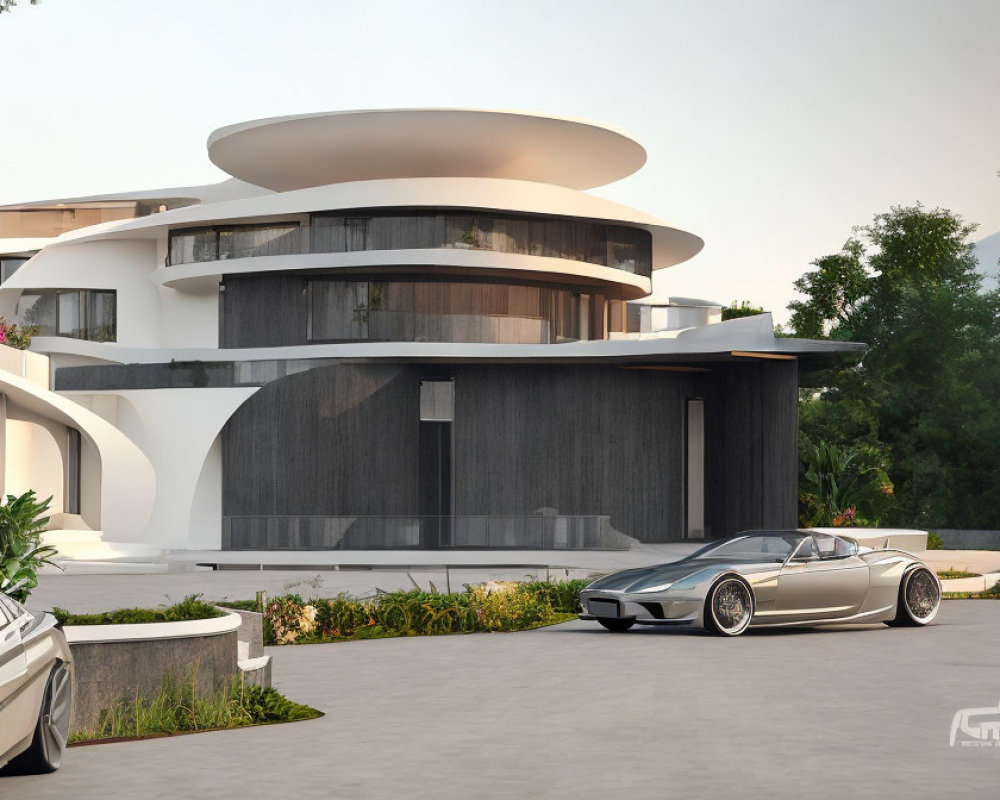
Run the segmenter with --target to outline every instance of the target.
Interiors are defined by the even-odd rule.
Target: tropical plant
[[[866,447],[841,448],[822,441],[819,445],[806,448],[801,454],[800,490],[800,522],[805,527],[873,526],[878,524],[880,515],[893,491],[893,486],[876,452]]]
[[[41,544],[41,536],[49,521],[47,513],[52,497],[37,503],[34,491],[30,490],[20,496],[8,495],[6,503],[0,505],[0,590],[23,602],[37,585],[37,571],[43,565],[59,566],[50,560],[57,552],[56,548]]]

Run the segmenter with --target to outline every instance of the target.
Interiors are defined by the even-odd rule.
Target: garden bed
[[[305,600],[300,595],[288,594],[263,601],[219,602],[221,606],[263,612],[264,644],[273,645],[324,643],[406,636],[482,632],[503,632],[522,631],[571,620],[577,615],[577,597],[587,581],[576,580],[559,582],[489,582],[454,593],[425,592],[420,590],[380,593],[370,598],[356,598],[343,594],[334,598]]]
[[[247,685],[238,679],[207,693],[200,691],[196,667],[179,679],[169,674],[163,676],[159,690],[154,694],[122,699],[102,711],[93,727],[74,731],[69,738],[69,745],[92,744],[144,739],[239,728],[311,719],[323,716],[322,712],[305,705],[294,703],[273,689]]]

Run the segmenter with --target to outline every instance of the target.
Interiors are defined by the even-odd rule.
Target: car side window
[[[820,559],[833,559],[842,558],[851,555],[853,549],[849,543],[835,536],[823,534],[814,535]]]
[[[816,560],[820,557],[814,536],[807,536],[802,541],[793,558],[794,561],[809,561]]]

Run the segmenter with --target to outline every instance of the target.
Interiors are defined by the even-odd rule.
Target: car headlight
[[[636,593],[650,593],[663,591],[669,588],[673,585],[673,582],[665,582],[667,583],[656,584],[654,585],[633,590]]]

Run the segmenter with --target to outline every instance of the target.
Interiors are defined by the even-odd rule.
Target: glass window
[[[220,229],[218,233],[218,259],[224,259],[282,255],[298,252],[298,225],[283,225],[281,226],[261,226]]]
[[[16,308],[17,321],[23,326],[37,326],[39,336],[59,336],[97,341],[116,341],[116,291],[109,290],[47,289],[26,291],[21,295]]]
[[[80,514],[81,436],[78,430],[69,427],[67,431],[67,442],[66,467],[64,509],[67,514]]]
[[[0,260],[0,282],[6,281],[10,277],[29,259],[26,258],[4,258]]]
[[[87,336],[88,340],[103,342],[116,340],[116,293],[112,291],[90,291],[89,296],[89,318],[87,322]]]
[[[16,315],[20,324],[27,326],[37,326],[39,336],[56,336],[57,300],[57,294],[53,292],[40,293],[36,292],[24,292],[19,299],[16,311]]]
[[[340,341],[344,340],[518,343],[546,343],[577,340],[589,337],[592,312],[603,316],[603,310],[594,312],[592,308],[599,300],[596,296],[545,287],[488,283],[405,280],[391,281],[324,280],[309,281],[309,305],[308,338],[312,341]],[[603,330],[594,330],[594,336],[603,336]]]
[[[171,233],[169,241],[169,264],[175,264],[191,263],[217,260],[217,235],[214,229],[208,228],[202,230],[176,233]]]
[[[59,292],[58,297],[58,311],[56,335],[77,338],[83,338],[83,328],[81,314],[81,294],[77,292]]]

